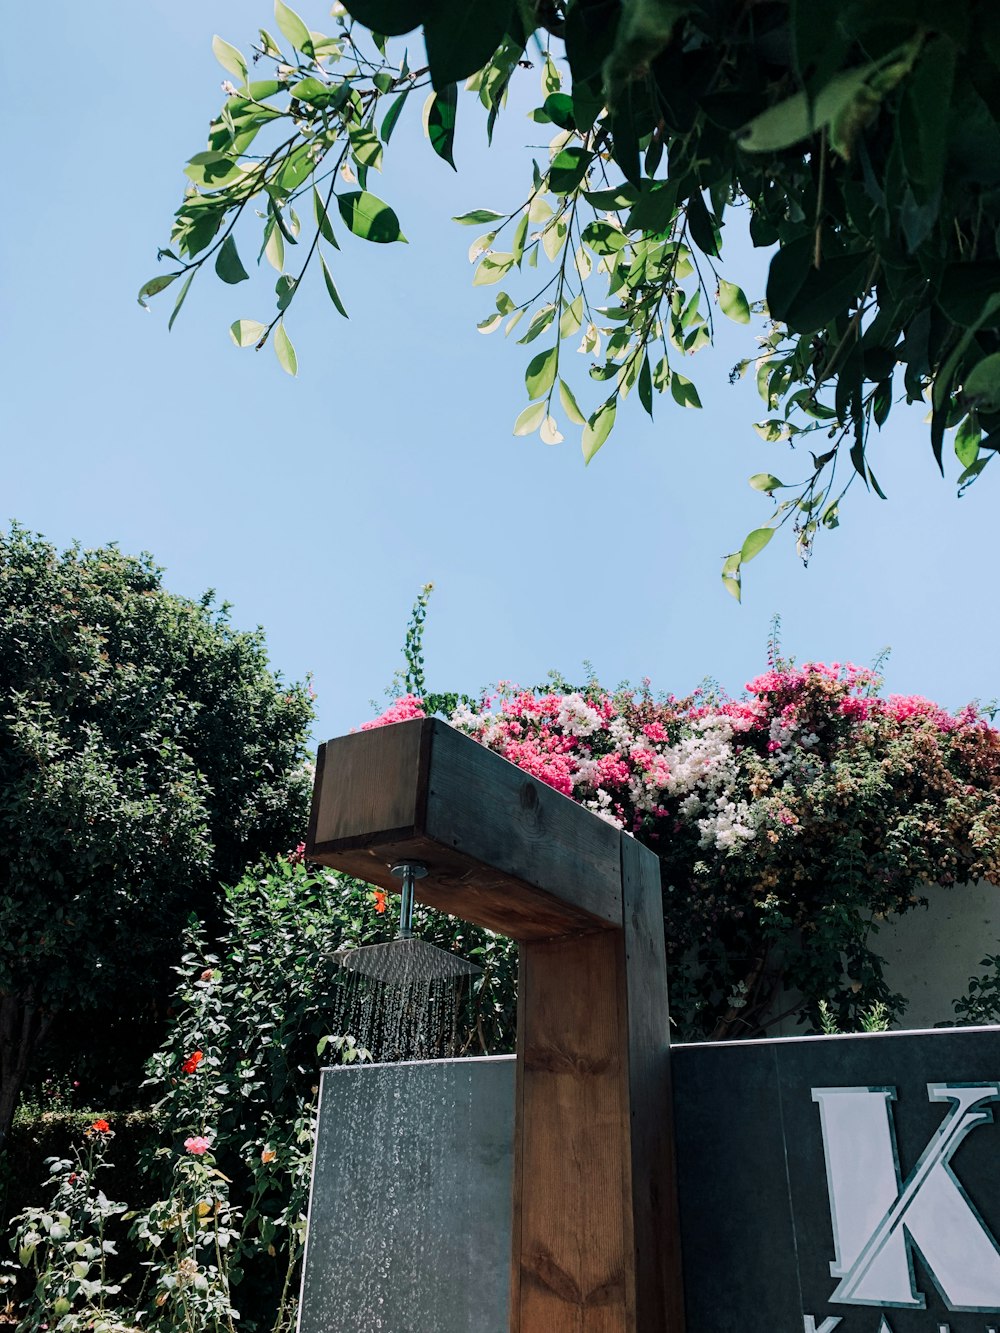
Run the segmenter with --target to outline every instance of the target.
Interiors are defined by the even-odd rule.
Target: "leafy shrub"
[[[661,857],[672,1019],[683,1039],[754,1036],[766,1031],[783,988],[805,995],[800,1020],[819,1027],[818,1001],[826,999],[842,1031],[857,1028],[876,1005],[898,1016],[906,998],[889,992],[873,942],[881,922],[918,904],[929,881],[945,885],[981,878],[1000,884],[1000,733],[972,707],[953,715],[920,696],[880,696],[877,675],[851,665],[793,664],[776,658],[737,701],[715,692],[656,699],[646,690],[609,693],[596,684],[525,690],[509,687],[477,701],[452,704],[446,716],[459,729],[645,843]],[[441,707],[441,696],[399,696],[374,725],[391,723]]]
[[[312,709],[305,686],[285,684],[269,669],[262,634],[237,632],[210,592],[197,603],[168,593],[151,558],[126,556],[115,547],[63,552],[16,526],[0,537],[0,1143],[9,1127],[30,1060],[61,1015],[75,1015],[77,1026],[62,1040],[101,1054],[106,1083],[136,1077],[163,1029],[156,1002],[164,998],[189,912],[217,920],[221,884],[237,880],[248,863],[292,845],[304,822],[310,784],[303,743]],[[106,1012],[129,1015],[118,1024],[116,1043],[103,1042]]]
[[[202,928],[190,926],[166,1039],[148,1066],[154,1128],[142,1147],[144,1203],[107,1210],[103,1220],[112,1243],[128,1254],[132,1277],[122,1274],[114,1300],[115,1317],[172,1333],[233,1333],[233,1329],[286,1333],[294,1327],[312,1156],[316,1095],[321,1065],[372,1058],[342,1023],[351,1016],[352,975],[341,969],[336,952],[345,946],[385,941],[396,929],[382,894],[326,869],[305,865],[298,852],[246,877],[227,893],[225,934],[217,950],[209,948]],[[489,933],[419,907],[414,926],[430,941],[473,957],[485,968],[463,1006],[449,1017],[448,1041],[455,1051],[513,1049],[515,946]],[[34,1250],[30,1262],[38,1270],[30,1317],[42,1321],[45,1302],[69,1300],[65,1333],[74,1333],[95,1295],[75,1275],[63,1252],[88,1238],[95,1209],[102,1207],[95,1196],[79,1206],[65,1235]],[[80,1175],[67,1154],[51,1163],[57,1196],[47,1216],[65,1213],[69,1174],[79,1195]],[[38,1211],[22,1216],[18,1229],[39,1231]]]

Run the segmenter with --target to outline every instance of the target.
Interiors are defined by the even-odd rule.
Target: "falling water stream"
[[[467,1061],[454,1061],[474,1024],[470,976],[428,976],[462,961],[417,939],[404,938],[384,946],[372,946],[373,974],[352,968],[350,953],[340,976],[331,1030],[353,1037],[371,1060],[325,1073],[312,1207],[303,1333],[450,1333],[468,1329],[477,1278],[475,1254],[477,1167],[472,1158],[473,1083]]]
[[[411,977],[402,969],[398,977],[390,976],[384,980],[345,970],[340,983],[332,1017],[333,1030],[339,1034],[351,1035],[376,1063],[440,1059],[460,1055],[464,1032],[471,1023],[471,991],[467,979],[459,977],[429,979]]]

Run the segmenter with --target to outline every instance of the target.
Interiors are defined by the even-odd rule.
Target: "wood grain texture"
[[[640,1333],[684,1333],[684,1315],[670,1067],[667,979],[659,858],[624,833],[621,838],[625,986],[631,1152],[631,1213],[636,1281],[636,1326]]]
[[[631,1309],[631,1250],[627,1220],[628,1196],[627,1061],[622,1039],[625,1019],[620,932],[602,931],[585,936],[527,944],[520,950],[518,1075],[515,1139],[515,1225],[510,1333],[637,1333]]]
[[[428,738],[419,723],[383,727],[336,738],[319,747],[310,832],[312,847],[368,845],[402,830],[416,830],[422,823],[422,784],[426,778],[426,751]]]
[[[427,834],[559,902],[617,927],[621,919],[619,831],[556,790],[525,773],[522,769],[441,722],[434,721],[425,826]]]
[[[522,941],[621,925],[620,861],[617,831],[582,807],[438,720],[424,718],[328,741],[320,750],[307,856],[390,890],[399,889],[388,868],[405,856],[425,862],[431,873],[416,886],[419,900]]]

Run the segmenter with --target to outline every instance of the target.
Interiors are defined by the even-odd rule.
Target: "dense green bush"
[[[344,946],[384,941],[397,927],[381,893],[331,871],[305,865],[297,852],[246,877],[227,893],[224,937],[214,950],[199,926],[189,928],[166,1040],[149,1064],[147,1090],[154,1107],[139,1144],[128,1122],[109,1114],[107,1133],[76,1117],[85,1152],[100,1150],[105,1197],[128,1202],[103,1214],[94,1167],[83,1169],[60,1135],[47,1140],[55,1154],[49,1186],[54,1202],[38,1202],[17,1220],[15,1250],[35,1277],[24,1315],[26,1330],[41,1329],[55,1299],[70,1301],[62,1333],[85,1328],[99,1296],[124,1320],[161,1330],[231,1331],[236,1319],[247,1333],[294,1328],[313,1141],[315,1103],[320,1065],[372,1058],[344,1026],[357,1018],[357,979],[340,968],[336,952]],[[472,1052],[513,1049],[515,946],[491,934],[420,907],[414,922],[425,938],[476,959],[484,969],[446,1024],[439,1049]],[[73,1278],[77,1244],[89,1245],[99,1212],[105,1236],[115,1247],[110,1277],[122,1290],[108,1294],[95,1264],[89,1278]],[[141,1148],[143,1174],[134,1191],[117,1166]]]
[[[262,632],[236,632],[210,592],[197,603],[167,592],[150,557],[128,557],[113,546],[87,552],[76,546],[62,553],[17,526],[0,535],[0,1147],[34,1054],[48,1035],[57,1065],[66,1053],[100,1055],[87,1072],[89,1099],[98,1101],[109,1084],[135,1079],[162,1029],[162,1009],[184,922],[192,911],[209,921],[218,917],[221,883],[233,883],[250,863],[295,844],[305,823],[310,783],[303,744],[312,709],[305,685],[284,684],[268,666]],[[109,1035],[107,1015],[122,1015]]]

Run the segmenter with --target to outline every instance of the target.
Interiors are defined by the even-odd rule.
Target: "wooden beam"
[[[630,1235],[626,1217],[629,1185],[627,1083],[627,1060],[623,1049],[624,995],[613,979],[621,972],[619,932],[597,932],[584,936],[522,945],[519,968],[514,1214],[517,1220],[512,1245],[511,1333],[636,1333]]]
[[[621,877],[617,830],[568,798],[439,720],[422,718],[333,739],[320,748],[306,856],[335,867],[394,892],[400,884],[388,874],[391,864],[406,857],[426,862],[430,873],[419,885],[418,895],[426,904],[523,940],[618,926],[621,920]]]
[[[659,857],[624,833],[621,839],[623,907],[624,982],[626,1009],[624,1046],[627,1052],[629,1089],[631,1210],[636,1281],[637,1331],[644,1333],[677,1333],[684,1328],[684,1315],[669,1046],[669,1009]]]
[[[427,718],[331,740],[320,751],[306,856],[397,891],[388,867],[405,857],[425,862],[430,873],[415,886],[420,901],[520,940],[511,1333],[684,1333],[672,1136],[666,970],[658,857],[630,837],[447,725]]]
[[[512,1241],[511,1333],[683,1333],[684,1319],[672,1133],[665,953],[658,858],[624,833],[620,846],[624,896],[621,930],[524,944],[520,951],[515,1132],[515,1226]]]

